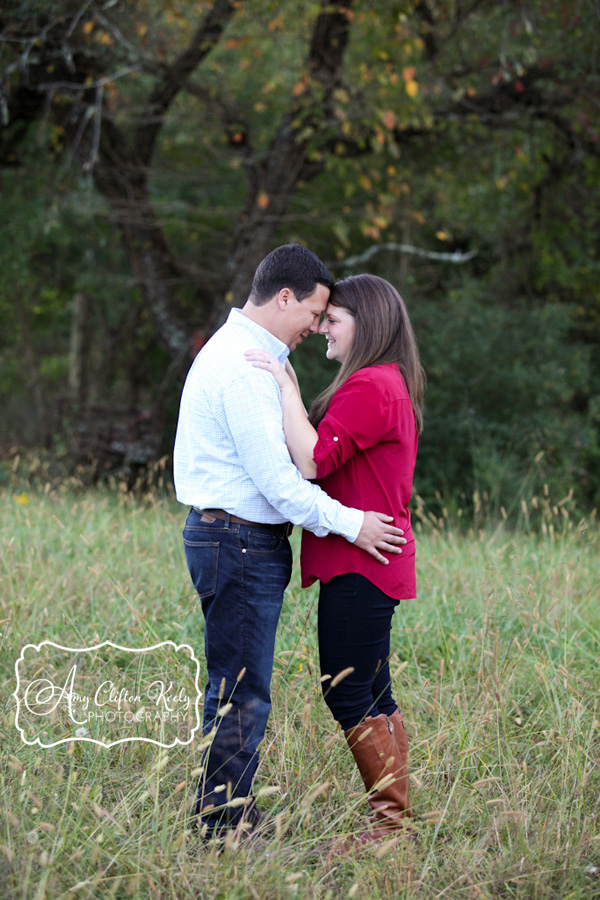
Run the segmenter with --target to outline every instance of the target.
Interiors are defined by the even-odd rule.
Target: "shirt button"
[[[340,439],[336,436],[334,438],[333,436],[333,441],[336,442]]]

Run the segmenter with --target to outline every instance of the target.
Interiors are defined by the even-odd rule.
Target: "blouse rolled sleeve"
[[[348,432],[333,416],[327,415],[318,426],[318,440],[314,450],[314,461],[317,467],[316,478],[321,479],[335,471],[355,454],[359,449],[352,433]]]

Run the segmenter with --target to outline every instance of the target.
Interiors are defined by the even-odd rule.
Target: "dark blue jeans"
[[[188,516],[183,534],[186,558],[193,582],[200,598],[205,619],[205,651],[208,674],[204,702],[203,732],[206,736],[216,726],[216,733],[203,758],[203,773],[199,787],[197,810],[211,835],[220,828],[235,825],[242,816],[251,821],[257,816],[251,791],[259,757],[258,746],[264,735],[271,707],[270,689],[276,632],[285,589],[290,579],[292,556],[288,538],[269,530],[217,520],[212,523],[202,521],[201,514],[192,508]],[[230,703],[230,709],[223,715],[218,714]]]
[[[351,573],[334,577],[329,582],[320,584],[318,631],[321,674],[332,677],[322,682],[324,698],[332,714],[345,731],[360,723],[368,716],[390,715],[398,708],[392,696],[389,666],[391,620],[398,601],[388,596],[362,575]],[[355,670],[331,688],[331,681],[336,675],[349,667]]]

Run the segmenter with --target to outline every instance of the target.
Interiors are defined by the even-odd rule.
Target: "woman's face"
[[[327,358],[343,363],[346,358],[353,343],[356,325],[354,316],[349,311],[342,307],[338,307],[330,303],[326,307],[324,318],[318,332],[325,335],[327,340]]]

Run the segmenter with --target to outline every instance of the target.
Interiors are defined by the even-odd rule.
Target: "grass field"
[[[273,684],[273,709],[256,785],[274,828],[260,847],[232,846],[219,855],[190,832],[185,819],[194,796],[199,745],[166,750],[147,743],[125,743],[108,749],[80,741],[48,749],[24,745],[15,727],[15,661],[24,644],[49,639],[72,647],[109,640],[135,648],[169,639],[191,644],[201,656],[203,619],[188,577],[180,537],[185,512],[165,491],[136,498],[117,488],[87,491],[68,483],[59,488],[5,488],[2,493],[0,585],[2,720],[0,898],[50,898],[320,898],[561,898],[600,898],[600,538],[595,520],[576,522],[568,510],[543,497],[523,509],[518,531],[481,516],[471,530],[420,511],[417,520],[419,600],[402,603],[394,619],[392,668],[396,695],[405,712],[411,744],[411,778],[417,840],[402,846],[388,844],[331,862],[318,846],[331,837],[357,829],[368,811],[359,777],[321,699],[316,651],[316,591],[301,591],[295,570],[280,624]]]

